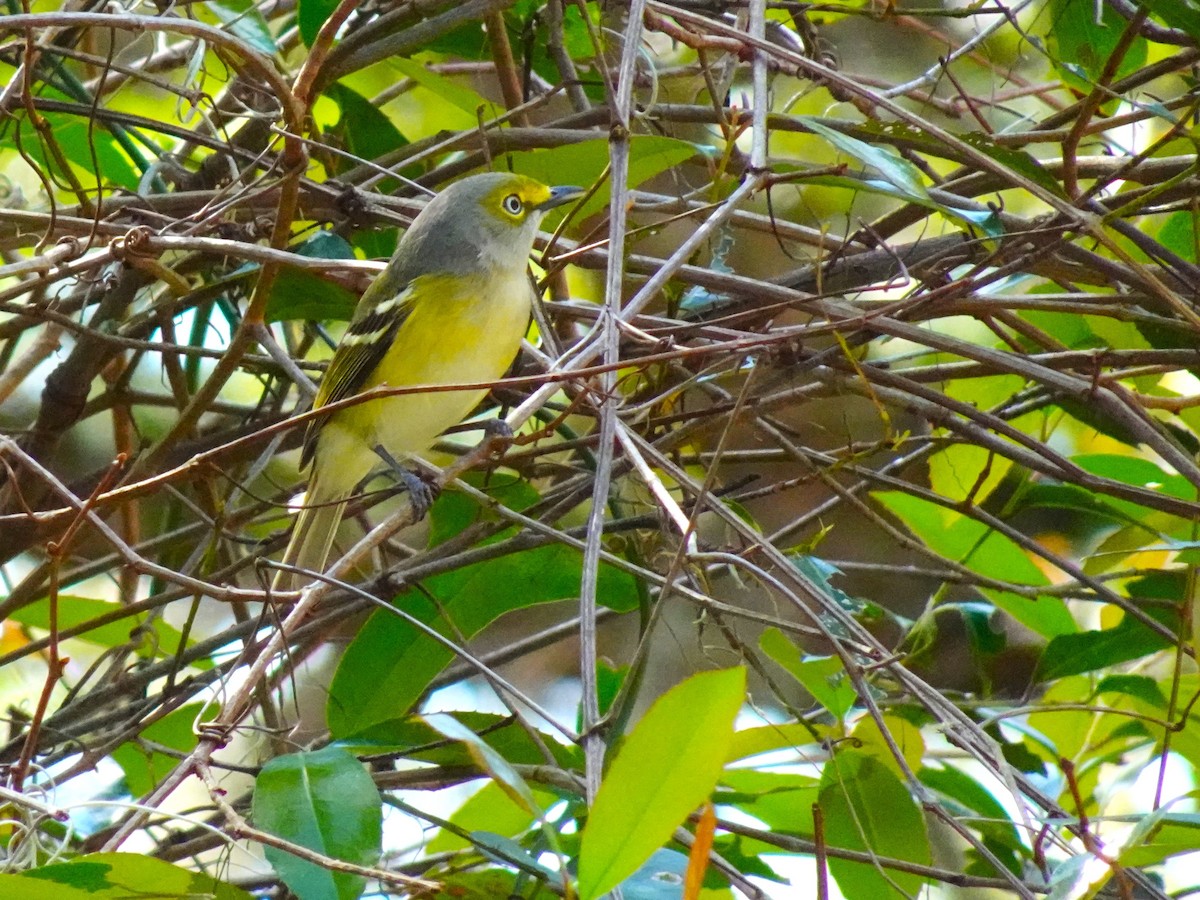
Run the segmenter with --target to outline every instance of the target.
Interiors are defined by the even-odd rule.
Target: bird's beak
[[[582,197],[586,192],[583,188],[572,186],[555,186],[550,189],[550,197],[545,201],[537,205],[536,209],[543,212],[557,207]]]

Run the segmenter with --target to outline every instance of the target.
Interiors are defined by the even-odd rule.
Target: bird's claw
[[[422,521],[441,492],[441,486],[429,476],[415,472],[403,465],[380,445],[375,448],[376,453],[403,484],[409,495],[415,522]]]
[[[398,474],[409,494],[411,507],[416,521],[424,519],[434,502],[440,494],[441,486],[430,478],[400,466]]]

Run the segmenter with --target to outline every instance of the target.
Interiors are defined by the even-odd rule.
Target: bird
[[[375,388],[491,382],[503,376],[514,360],[528,327],[533,296],[527,266],[539,225],[546,212],[584,195],[582,189],[571,186],[550,187],[528,177],[508,172],[471,175],[446,187],[424,207],[401,238],[389,263],[363,294],[326,370],[313,403],[314,411]],[[401,460],[425,452],[446,429],[461,422],[488,392],[484,388],[406,393],[367,400],[310,420],[304,437],[300,467],[312,464],[305,497],[281,562],[292,569],[279,571],[273,589],[296,590],[309,580],[297,573],[323,573],[344,508],[356,486],[382,461],[406,484],[416,519],[423,517],[435,496],[432,487],[404,466]]]

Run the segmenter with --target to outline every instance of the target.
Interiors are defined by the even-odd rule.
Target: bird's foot
[[[380,445],[375,447],[375,452],[387,465],[392,472],[403,484],[409,495],[415,523],[423,520],[440,493],[441,487],[432,477],[414,471],[404,466]]]
[[[441,487],[432,477],[401,467],[396,474],[402,480],[408,492],[414,516],[414,521],[422,521],[441,492]]]

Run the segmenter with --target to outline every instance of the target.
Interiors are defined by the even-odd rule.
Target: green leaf
[[[973,405],[982,409],[988,409],[1008,402],[1014,393],[1019,392],[1026,384],[1026,379],[1015,375],[993,375],[977,378],[959,379],[944,383],[943,390],[950,397]],[[1073,320],[1078,320],[1080,316],[1073,316]]]
[[[560,881],[559,875],[538,861],[537,852],[528,849],[516,841],[489,831],[473,831],[470,836],[472,844],[476,849],[495,862],[516,865],[523,869],[538,873],[545,881]]]
[[[357,759],[340,748],[328,747],[318,751],[289,754],[272,759],[263,767],[255,782],[253,802],[253,824],[275,836],[330,857],[365,866],[377,864],[382,846],[382,801],[368,773]],[[284,882],[302,900],[356,900],[366,883],[364,878],[346,873],[336,873],[272,847],[265,847],[266,857]]]
[[[387,259],[394,253],[400,236],[400,229],[396,227],[374,229],[361,229],[353,233],[353,245],[362,257],[368,259]]]
[[[986,237],[1000,237],[1005,233],[1001,218],[996,211],[989,208],[970,208],[941,201],[929,195],[920,179],[920,170],[901,157],[895,156],[882,149],[832,129],[825,129],[831,135],[835,135],[847,145],[838,149],[859,151],[851,154],[873,170],[881,172],[882,178],[857,173],[817,174],[805,174],[804,181],[805,185],[831,187],[889,197],[941,212],[945,216],[965,226],[969,233],[979,232]],[[814,122],[806,117],[799,117],[808,122]],[[881,171],[880,166],[888,167]]]
[[[967,132],[955,132],[955,138],[990,157],[1000,164],[1034,182],[1047,191],[1058,196],[1064,196],[1057,180],[1035,157],[1023,150],[1016,150],[997,144],[995,135],[977,131]],[[873,120],[854,124],[853,128],[856,133],[905,147],[922,155],[943,158],[947,156],[948,149],[940,138],[934,137],[925,129],[905,122]]]
[[[514,837],[528,830],[536,824],[536,817],[516,802],[495,781],[488,781],[450,817],[450,822],[462,832],[470,833],[484,829],[508,837]],[[440,829],[424,848],[425,852],[430,855],[471,848],[472,844],[467,839],[448,829]],[[538,808],[544,809],[555,801],[555,795],[547,791],[534,790],[533,795]]]
[[[1134,524],[1137,520],[1093,492],[1075,485],[1026,481],[1006,506],[1005,513],[1009,517],[1019,512],[1034,509],[1041,509],[1081,514],[1095,521],[1095,527],[1109,526],[1114,523],[1125,524]]]
[[[20,875],[0,875],[0,896],[33,900],[123,900],[144,897],[159,900],[190,900],[201,897],[217,900],[251,900],[251,894],[206,875],[140,854],[126,853],[97,853],[81,856],[70,862],[44,866],[30,870]]]
[[[347,740],[339,741],[338,745],[357,755],[386,752],[402,752],[405,758],[446,766],[472,765],[473,758],[461,743],[446,742],[441,734],[417,717],[397,717],[379,723]],[[539,732],[536,741],[522,724],[509,716],[481,712],[457,711],[454,717],[512,764],[538,765],[546,762],[544,750],[549,750],[558,764],[566,768],[582,764],[578,746],[561,744],[557,735]]]
[[[1078,760],[1078,779],[1081,795],[1088,799],[1098,787],[1099,767],[1103,762],[1119,763],[1138,748],[1149,750],[1155,739],[1147,735],[1145,723],[1129,718],[1125,713],[1138,707],[1129,699],[1108,696],[1100,705],[1095,702],[1095,677],[1091,675],[1070,675],[1048,683],[1037,707],[1023,720],[1008,719],[1004,730],[1024,734],[1023,741],[1030,752],[1054,765],[1062,758]],[[1157,716],[1162,712],[1156,709],[1141,709],[1143,715]],[[1100,707],[1091,710],[1080,706]]]
[[[1044,761],[1031,748],[1028,738],[1024,738],[1014,741],[1008,739],[996,723],[985,728],[985,732],[996,741],[1005,760],[1019,771],[1045,776],[1047,771]]]
[[[770,627],[765,629],[759,640],[759,646],[769,657],[795,677],[821,706],[841,721],[856,702],[857,695],[853,685],[847,678],[841,659],[837,656],[801,658],[801,650],[778,628]]]
[[[303,241],[289,248],[292,252],[305,257],[317,259],[339,259],[352,260],[357,258],[353,247],[346,239],[334,231],[321,229],[317,231]]]
[[[430,513],[430,527],[429,546],[434,547],[456,536],[473,524],[484,522],[500,522],[499,515],[467,493],[447,489],[437,500]],[[467,472],[462,479],[478,490],[485,492],[492,501],[519,512],[535,504],[541,496],[536,489],[523,479],[498,473]],[[497,542],[512,534],[510,529],[490,542]]]
[[[477,21],[470,21],[459,27],[438,34],[422,44],[421,49],[426,52],[433,53],[466,61],[491,61],[489,36]],[[511,27],[508,33],[513,34]]]
[[[1200,40],[1200,9],[1193,0],[1134,0],[1135,5],[1146,8],[1168,25],[1182,30],[1195,40]]]
[[[1168,215],[1156,238],[1166,249],[1185,259],[1193,259],[1200,255],[1197,251],[1200,244],[1196,226],[1196,214],[1191,210],[1181,210]]]
[[[1104,502],[1109,507],[1125,515],[1133,525],[1119,530],[1108,536],[1085,562],[1085,570],[1093,574],[1123,563],[1127,556],[1151,542],[1172,537],[1177,540],[1193,535],[1193,523],[1187,519],[1153,510],[1142,504],[1121,498],[1106,497]],[[1102,477],[1184,500],[1195,500],[1197,490],[1182,476],[1167,472],[1148,460],[1116,454],[1083,454],[1072,457],[1072,461],[1088,472]]]
[[[334,321],[349,321],[359,300],[352,292],[307,270],[285,265],[277,274],[264,316],[268,322],[291,320]],[[317,259],[356,259],[353,248],[340,236],[328,231],[320,231],[290,249],[299,255]]]
[[[120,610],[117,604],[97,599],[65,595],[58,595],[57,623],[60,631],[77,627]],[[137,639],[139,630],[147,620],[147,616],[131,616],[86,631],[71,639],[109,647],[116,647]],[[142,640],[143,644],[153,649],[155,655],[172,656],[178,649],[182,640],[180,631],[155,618]],[[9,620],[25,626],[48,631],[50,627],[50,606],[48,597],[10,613]]]
[[[960,616],[972,650],[979,655],[994,655],[1003,651],[1007,646],[1007,636],[1004,623],[998,620],[997,605],[969,602],[942,604],[938,611],[951,610],[957,612]],[[992,592],[998,594],[1004,592]],[[1010,596],[1005,593],[1004,597]]]
[[[1095,671],[1143,657],[1171,646],[1170,641],[1133,617],[1125,615],[1117,626],[1109,629],[1084,631],[1076,634],[1065,634],[1054,637],[1046,648],[1038,668],[1037,680],[1047,681],[1071,675]]]
[[[1049,7],[1049,43],[1053,60],[1058,64],[1065,81],[1080,90],[1089,92],[1105,70],[1111,56],[1129,23],[1106,4],[1096,4],[1081,0],[1051,0]],[[1115,78],[1119,79],[1141,68],[1147,60],[1147,41],[1139,35],[1133,39],[1116,69]]]
[[[918,726],[901,717],[888,714],[882,720],[886,735],[874,717],[866,715],[857,721],[851,733],[851,743],[857,753],[873,757],[884,766],[894,771],[898,778],[904,778],[904,773],[899,760],[894,756],[893,745],[900,752],[902,760],[909,770],[914,771],[920,768],[925,752],[925,741]]]
[[[435,713],[424,717],[427,724],[446,737],[464,744],[477,765],[492,776],[495,781],[513,801],[519,804],[528,812],[540,816],[541,812],[529,786],[508,761],[479,736],[447,713]]]
[[[129,792],[134,798],[145,795],[178,764],[179,757],[153,748],[160,747],[185,753],[195,749],[197,742],[195,729],[202,711],[206,717],[199,721],[210,721],[220,712],[219,705],[196,703],[179,708],[141,730],[138,741],[125,743],[111,752],[111,757],[122,769]]]
[[[1069,898],[1095,895],[1092,891],[1084,890],[1085,886],[1093,883],[1088,880],[1088,871],[1096,872],[1100,871],[1099,860],[1087,853],[1072,856],[1060,863],[1053,869],[1050,879],[1051,892],[1046,896],[1046,900],[1065,900]]]
[[[397,56],[389,59],[388,64],[432,93],[438,98],[467,114],[472,121],[476,121],[479,108],[493,105],[476,91],[464,87],[457,81],[432,71],[419,61]]]
[[[890,769],[871,756],[844,749],[838,752],[826,763],[822,777],[819,804],[824,816],[826,841],[832,847],[869,852],[920,864],[928,864],[932,858],[923,815],[906,787]],[[828,861],[830,871],[845,897],[879,898],[917,896],[924,882],[920,876],[888,869],[886,878],[875,866],[832,857]]]
[[[798,120],[814,133],[822,137],[842,153],[855,159],[864,166],[877,172],[898,192],[898,196],[925,204],[932,202],[924,185],[922,173],[910,162],[886,150],[845,134],[824,124],[819,120],[810,116],[797,116]]]
[[[968,826],[979,833],[985,846],[1011,873],[1020,874],[1022,870],[1022,858],[1027,855],[1027,849],[1021,839],[1020,832],[1003,805],[975,778],[950,764],[943,764],[938,768],[923,767],[917,773],[920,782],[962,806],[962,814],[971,816]],[[1001,874],[993,870],[986,873],[993,876]]]
[[[43,869],[34,869],[20,875],[12,874],[0,874],[0,896],[16,898],[23,900],[117,900],[118,896],[116,890],[110,891],[102,889],[89,890],[41,880],[35,876]]]
[[[556,83],[562,78],[562,72],[548,51],[549,37],[549,25],[542,11],[545,3],[540,0],[519,0],[504,11],[513,41],[522,40],[522,62],[550,83]],[[605,27],[602,21],[602,7],[598,4],[563,5],[562,22],[558,35],[567,54],[580,64],[581,71],[594,70],[594,57],[596,50],[591,37],[593,32],[603,37]],[[584,75],[579,86],[590,99],[601,104],[604,100],[604,89],[601,79]],[[475,28],[474,32],[477,37],[481,29]],[[536,26],[536,31],[531,30],[530,25]]]
[[[806,176],[803,183],[807,186],[814,186],[835,188],[887,197],[918,205],[931,209],[940,209],[940,206],[927,197],[923,198],[914,197],[901,188],[884,179],[862,175],[850,173],[846,174],[819,174]]]
[[[501,869],[492,868],[462,872],[453,872],[443,875],[440,871],[437,880],[443,886],[441,890],[429,896],[430,900],[495,900],[517,896],[517,874]]]
[[[308,271],[291,267],[280,268],[273,285],[265,314],[266,322],[293,320],[329,321],[347,321],[352,317],[358,299],[345,288],[320,278]]]
[[[999,539],[989,552],[983,552],[983,543],[993,534],[988,526],[945,506],[901,492],[876,492],[872,496],[937,553],[955,561],[968,563],[982,573],[1012,581],[1038,585],[1045,584],[1047,580],[1017,545],[1001,535],[993,535]]]
[[[862,601],[849,595],[832,584],[832,578],[842,573],[835,565],[815,555],[804,553],[788,555],[795,568],[830,599],[843,609],[856,615],[862,612],[867,605]]]
[[[345,84],[338,83],[325,87],[323,95],[335,101],[339,108],[340,115],[336,124],[326,129],[327,138],[333,138],[341,149],[357,159],[373,161],[409,144],[407,140],[388,116],[377,106]],[[337,155],[332,166],[335,173],[341,173],[358,164],[354,161]],[[394,179],[384,179],[378,189],[383,192],[396,183]]]
[[[813,806],[818,800],[820,780],[811,776],[781,773],[750,768],[727,769],[721,777],[722,784],[736,791],[739,796],[730,797],[720,793],[713,798],[716,804],[732,806],[761,821],[773,831],[808,836],[814,834]]]
[[[1114,454],[1082,454],[1071,457],[1071,461],[1090,473],[1124,483],[1150,489],[1176,498],[1190,500],[1196,499],[1196,488],[1183,476],[1171,474],[1148,460],[1137,457]],[[1134,512],[1132,517],[1138,519],[1137,511],[1143,507],[1130,504]],[[1121,502],[1109,498],[1108,502],[1116,506]]]
[[[976,503],[981,503],[1001,483],[1011,467],[1011,460],[977,445],[956,442],[949,444],[942,450],[934,454],[929,461],[930,485],[935,492],[948,498],[961,501],[971,496]]]
[[[1165,709],[1167,705],[1166,697],[1157,682],[1149,676],[1129,674],[1118,674],[1105,677],[1098,685],[1096,689],[1096,694],[1112,693],[1121,694],[1138,699],[1155,709]]]
[[[727,762],[744,759],[764,753],[782,749],[795,750],[821,743],[826,739],[840,737],[840,733],[828,727],[806,722],[794,722],[792,723],[776,724],[740,730],[735,736]]]
[[[688,856],[675,850],[659,849],[621,885],[621,893],[623,900],[681,900],[684,880],[688,865]]]
[[[1017,583],[1039,586],[1047,583],[1045,576],[1013,541],[970,517],[926,500],[899,492],[881,492],[872,495],[932,549],[948,558],[967,565],[973,570],[987,576]],[[1077,626],[1062,598],[1044,595],[1035,600],[1016,594],[995,590],[982,590],[983,595],[1034,632],[1049,637],[1076,632]]]
[[[298,0],[297,9],[297,23],[302,42],[308,47],[312,46],[321,28],[338,6],[338,0]]]
[[[999,211],[994,209],[976,209],[935,202],[935,205],[942,213],[966,226],[969,232],[977,232],[986,238],[1000,238],[1006,234]]]
[[[744,699],[746,674],[741,668],[698,673],[671,689],[654,703],[628,737],[611,764],[596,797],[581,837],[578,888],[581,900],[593,900],[621,883],[670,839],[676,827],[713,793],[732,742],[734,721]]]
[[[606,715],[619,694],[622,686],[630,671],[630,665],[615,667],[611,665],[604,659],[599,659],[597,663],[597,690],[598,708],[601,716]]]
[[[1051,638],[1061,635],[1078,632],[1078,626],[1062,598],[1045,594],[1032,598],[1009,592],[982,588],[979,592],[994,605],[1031,630],[1045,638]]]
[[[1058,180],[1033,156],[1026,151],[997,145],[994,135],[977,132],[969,132],[955,134],[958,139],[985,154],[1018,174],[1035,183],[1052,195],[1060,197],[1065,196]]]
[[[1122,866],[1141,867],[1156,865],[1173,856],[1195,853],[1200,846],[1200,814],[1170,812],[1169,807],[1162,807],[1139,819],[1116,857]]]
[[[1054,405],[1078,422],[1115,441],[1133,448],[1139,444],[1139,438],[1128,426],[1094,404],[1063,396],[1055,397]]]
[[[227,30],[259,51],[269,56],[274,56],[277,51],[277,46],[269,26],[253,0],[210,0],[203,5],[219,21],[227,26]]]
[[[1048,334],[1070,349],[1090,349],[1106,347],[1105,343],[1090,328],[1086,317],[1071,313],[1059,313],[1042,310],[1024,310],[1019,313],[1020,317]],[[1040,293],[1035,290],[1033,294]]]
[[[91,127],[83,116],[51,111],[40,113],[48,124],[50,133],[65,157],[84,172],[82,182],[85,188],[94,187],[98,177],[103,185],[116,184],[136,194],[140,178],[132,163],[113,136],[99,127]],[[21,123],[22,149],[45,170],[57,172],[60,167],[55,157],[47,152],[39,135],[26,121]],[[47,95],[56,99],[70,100],[67,96],[48,90]],[[11,143],[11,137],[6,135],[3,144]]]
[[[737,871],[743,875],[775,882],[781,884],[789,884],[788,879],[780,876],[762,859],[763,855],[773,854],[778,849],[763,842],[735,835],[724,835],[719,833],[714,841],[714,850]]]
[[[346,649],[331,685],[327,708],[329,726],[335,738],[351,738],[411,710],[437,675],[454,660],[454,652],[410,622],[390,612],[381,610],[374,612]],[[578,596],[582,557],[576,549],[557,544],[524,550],[425,579],[422,593],[411,592],[398,599],[408,614],[454,640],[459,634],[469,639],[506,612]],[[636,594],[631,577],[609,566],[602,566],[599,578],[599,601],[606,606],[624,612],[636,607]],[[380,682],[388,684],[388,691],[378,691]],[[454,625],[442,617],[439,607]]]

